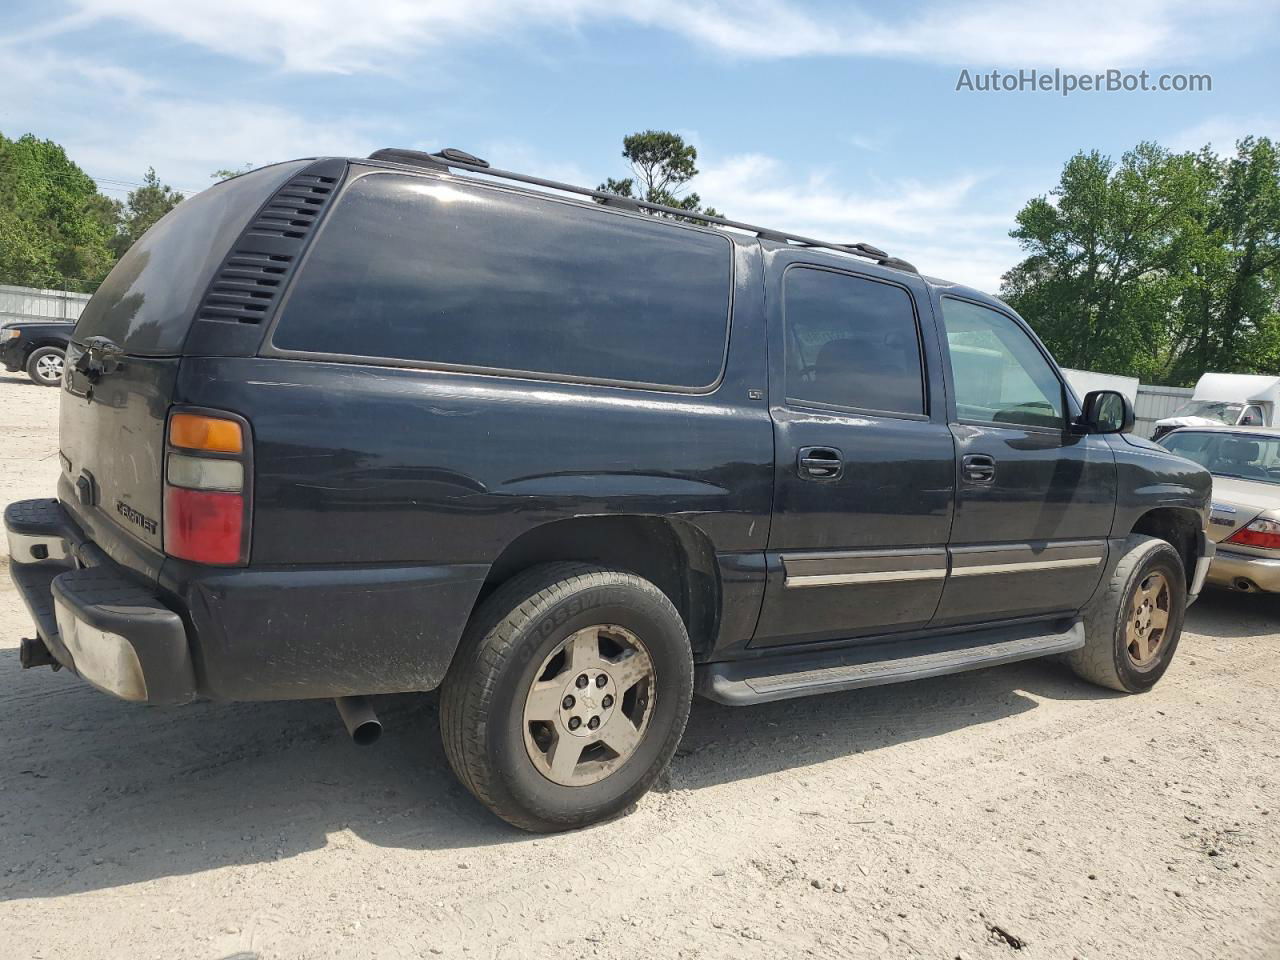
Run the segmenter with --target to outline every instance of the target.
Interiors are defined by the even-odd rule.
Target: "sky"
[[[211,185],[211,171],[316,155],[364,156],[380,147],[462,148],[503,168],[589,185],[626,174],[621,137],[648,128],[675,130],[698,148],[700,174],[692,185],[705,201],[732,218],[841,242],[868,241],[916,264],[923,272],[993,292],[1021,252],[1009,233],[1021,205],[1052,190],[1064,163],[1076,151],[1096,149],[1115,157],[1145,138],[1178,150],[1212,146],[1227,153],[1241,135],[1280,136],[1280,3],[1275,0],[1073,0],[1069,3],[1028,0],[802,3],[795,0],[369,0],[348,4],[332,0],[9,0],[0,7],[0,133],[55,139],[110,195],[122,198],[152,165],[164,181],[189,193]],[[958,91],[962,78],[1032,69],[1090,75],[1107,71],[1210,75],[1211,91]]]

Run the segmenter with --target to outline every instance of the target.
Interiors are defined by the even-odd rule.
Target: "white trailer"
[[[1179,426],[1212,426],[1231,425],[1280,426],[1280,377],[1260,375],[1206,373],[1198,381],[1191,399],[1171,416],[1157,421],[1155,433],[1156,438]]]
[[[1122,393],[1132,404],[1136,404],[1140,381],[1135,377],[1106,374],[1067,368],[1063,368],[1063,373],[1078,399],[1082,400],[1087,393],[1096,390],[1112,390]]]

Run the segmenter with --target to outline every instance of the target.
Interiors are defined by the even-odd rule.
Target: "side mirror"
[[[1128,398],[1118,391],[1108,390],[1090,391],[1084,398],[1082,424],[1089,433],[1110,434],[1131,432],[1134,428],[1136,421],[1135,411]]]

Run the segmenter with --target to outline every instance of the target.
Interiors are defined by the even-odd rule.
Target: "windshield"
[[[1179,431],[1168,435],[1160,441],[1170,451],[1202,465],[1214,475],[1239,478],[1280,485],[1280,438],[1264,438],[1252,435],[1223,432]]]
[[[1236,425],[1245,404],[1220,401],[1192,400],[1177,409],[1172,416],[1177,417],[1189,417],[1193,416],[1216,420],[1226,425]]]

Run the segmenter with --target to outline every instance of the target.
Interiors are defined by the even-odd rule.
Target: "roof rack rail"
[[[762,239],[847,253],[874,261],[879,265],[914,273],[920,273],[915,266],[868,243],[840,243],[821,240],[720,217],[533,176],[494,168],[487,161],[455,148],[447,148],[435,153],[398,148],[382,148],[369,155],[368,159],[445,170],[453,168],[590,197],[604,205],[635,212],[648,211],[722,227],[727,227],[752,233]]]

